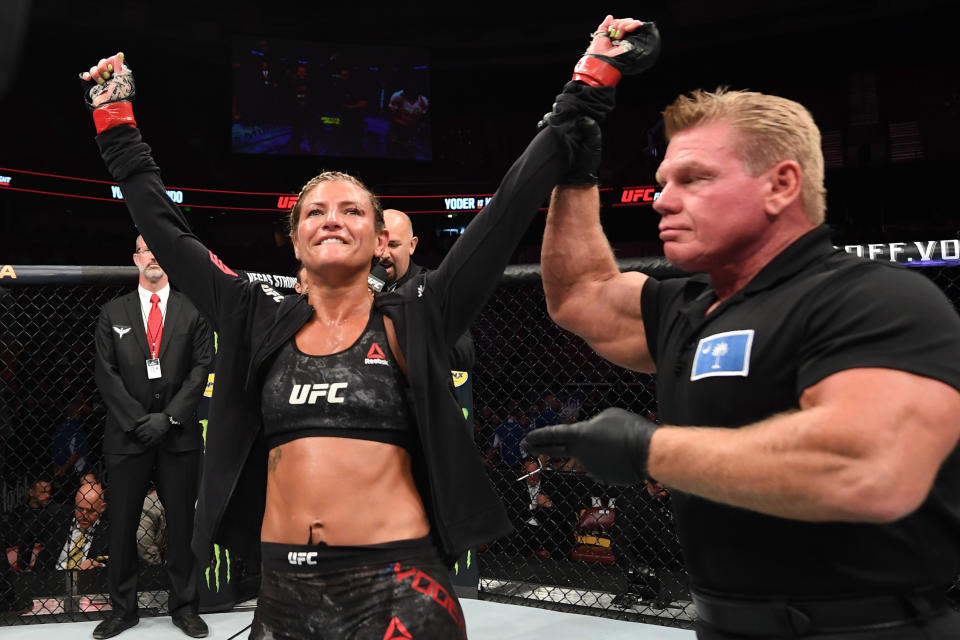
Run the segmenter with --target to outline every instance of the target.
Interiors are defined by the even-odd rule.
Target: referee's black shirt
[[[901,370],[940,380],[960,390],[960,317],[940,290],[923,275],[894,264],[868,261],[832,248],[828,227],[821,226],[804,235],[767,265],[751,282],[705,317],[716,296],[705,276],[663,281],[648,280],[643,289],[642,308],[648,342],[657,367],[658,412],[664,424],[737,428],[798,407],[801,392],[829,375],[850,368],[877,367]],[[723,594],[760,597],[785,596],[794,598],[866,594],[951,582],[960,571],[960,454],[956,448],[944,463],[927,500],[916,512],[892,524],[818,523],[781,519],[683,494],[675,495],[676,523],[694,588]]]

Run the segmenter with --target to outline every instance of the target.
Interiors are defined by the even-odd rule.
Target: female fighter
[[[637,21],[606,18],[590,47],[599,53],[567,84],[545,126],[507,173],[491,202],[478,214],[438,268],[376,298],[366,283],[372,264],[383,254],[388,242],[379,201],[362,182],[344,173],[325,172],[305,183],[289,216],[294,251],[305,270],[306,294],[284,296],[268,286],[238,276],[199,241],[167,194],[148,146],[142,141],[132,111],[133,77],[119,52],[81,74],[98,133],[97,141],[109,171],[120,184],[134,221],[175,286],[187,295],[218,331],[220,348],[196,523],[194,551],[206,558],[214,541],[250,558],[249,540],[259,540],[264,573],[251,638],[377,638],[407,635],[437,638],[466,637],[462,614],[449,582],[447,566],[465,549],[505,534],[511,526],[481,464],[452,389],[448,353],[489,297],[533,216],[556,184],[594,181],[599,157],[599,132],[596,123],[612,106],[613,85],[621,72],[649,64],[650,47],[617,47],[613,42],[640,26]]]

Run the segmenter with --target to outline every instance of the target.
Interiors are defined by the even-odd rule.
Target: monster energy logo
[[[211,590],[211,567],[213,570],[215,591],[220,592],[221,560],[222,558],[226,569],[226,577],[225,584],[231,583],[231,564],[229,550],[221,547],[217,544],[214,544],[214,549],[215,559],[213,567],[208,566],[205,571],[207,589]],[[221,559],[221,549],[223,553]]]
[[[467,553],[466,562],[466,567],[469,571],[472,563],[472,550],[468,549]],[[454,567],[454,571],[457,576],[459,573],[459,561],[456,561]]]

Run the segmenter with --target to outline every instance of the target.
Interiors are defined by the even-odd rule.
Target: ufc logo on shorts
[[[288,552],[288,560],[289,564],[298,566],[306,564],[307,565],[317,565],[317,552]]]
[[[325,396],[328,403],[343,403],[345,398],[336,394],[347,387],[349,383],[335,383],[331,384],[323,383],[317,383],[313,384],[294,384],[289,400],[291,405],[316,404],[319,398]]]

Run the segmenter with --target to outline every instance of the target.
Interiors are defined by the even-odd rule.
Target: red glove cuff
[[[620,72],[613,66],[594,56],[588,55],[581,57],[573,69],[573,79],[586,83],[592,87],[615,87],[620,80]]]
[[[96,108],[93,112],[93,117],[96,129],[98,135],[109,129],[122,124],[128,124],[135,127],[137,126],[133,113],[132,107],[132,103],[127,101],[119,101],[106,104]]]
[[[621,77],[621,73],[616,68],[599,58],[589,55],[583,55],[575,66],[572,79],[581,81],[593,87],[616,86]]]

